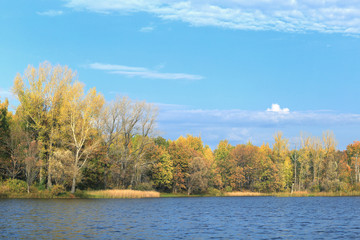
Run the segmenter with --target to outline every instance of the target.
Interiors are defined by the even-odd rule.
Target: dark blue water
[[[360,238],[360,197],[318,197],[296,198],[256,197],[220,197],[216,198],[172,198],[150,199],[98,199],[40,200],[0,199],[0,239],[17,239],[21,238],[32,239],[67,239],[71,238],[80,239],[86,238],[107,239],[232,239],[342,239]]]

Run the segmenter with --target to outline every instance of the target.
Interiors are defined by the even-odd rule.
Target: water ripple
[[[220,197],[216,198],[177,198],[155,199],[72,199],[41,200],[19,199],[0,199],[0,238],[13,239],[111,239],[115,238],[128,239],[295,239],[321,239],[358,238],[360,234],[360,197],[345,197],[329,198],[325,197],[309,198],[240,197]]]

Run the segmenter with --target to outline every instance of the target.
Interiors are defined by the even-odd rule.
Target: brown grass
[[[228,192],[224,193],[224,196],[236,197],[237,196],[268,196],[268,194],[257,192],[252,192],[246,191],[244,192],[238,191],[234,192]]]
[[[347,196],[360,196],[360,192],[359,191],[343,192],[314,192],[300,191],[296,191],[298,192],[288,193],[277,193],[273,196],[282,197],[328,197]]]
[[[151,191],[146,191],[128,190],[101,190],[97,191],[89,191],[85,192],[91,197],[98,198],[156,198],[160,197],[160,193],[159,192]]]

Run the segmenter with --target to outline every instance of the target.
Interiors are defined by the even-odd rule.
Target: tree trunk
[[[77,162],[78,162],[76,159],[75,163],[73,171],[74,171],[73,174],[73,178],[72,182],[71,193],[75,193],[76,184],[77,170]]]
[[[71,192],[72,194],[75,193],[76,179],[76,174],[74,174],[72,184]]]
[[[355,181],[356,183],[359,182],[360,179],[358,178],[360,177],[359,170],[358,156],[356,154],[355,161]]]
[[[105,165],[104,170],[104,175],[103,173],[104,181],[104,189],[107,189],[107,170]]]
[[[48,175],[47,186],[49,190],[52,186],[51,174],[50,169],[50,165],[48,168]]]
[[[71,192],[72,194],[75,193],[76,183],[76,179],[78,170],[79,156],[78,158],[79,154],[79,150],[77,150],[75,157],[75,162],[73,168],[73,178]]]

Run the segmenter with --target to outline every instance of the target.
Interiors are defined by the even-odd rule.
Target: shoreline
[[[163,193],[152,191],[124,190],[91,190],[89,191],[78,191],[73,194],[67,192],[57,195],[49,195],[49,193],[45,191],[44,192],[30,193],[0,193],[0,199],[129,199],[152,198],[183,198],[206,197],[343,197],[360,196],[360,191],[344,192],[295,192],[291,193],[287,192],[271,193],[249,192],[222,192],[219,194],[198,194],[188,195],[185,193]]]

